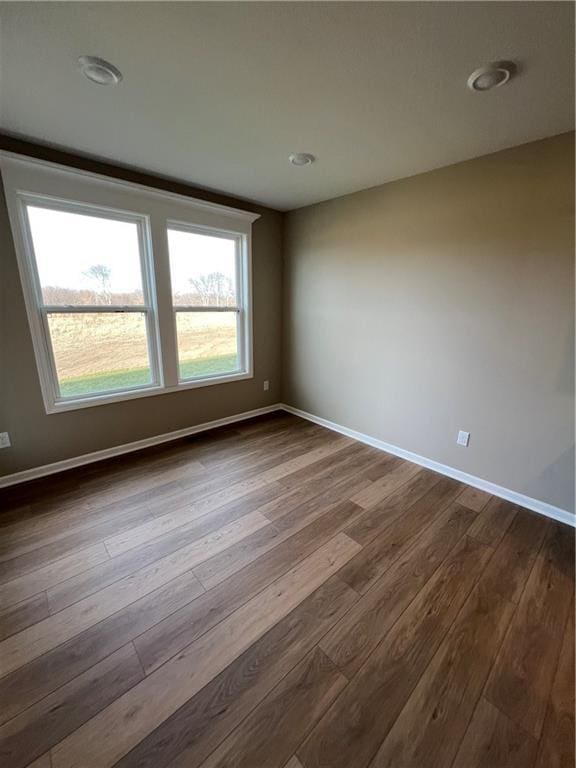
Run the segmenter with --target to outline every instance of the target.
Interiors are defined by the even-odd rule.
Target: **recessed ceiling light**
[[[115,66],[103,59],[93,56],[83,55],[78,58],[78,65],[82,73],[91,81],[100,85],[112,85],[120,83],[123,79],[123,75]]]
[[[312,164],[315,160],[314,155],[307,153],[294,153],[289,155],[289,162],[295,166],[304,166]]]
[[[513,62],[505,61],[493,62],[474,71],[468,79],[467,84],[472,91],[479,92],[483,92],[505,85],[515,73],[516,67]]]

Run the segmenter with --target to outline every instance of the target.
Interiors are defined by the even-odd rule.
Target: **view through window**
[[[36,357],[44,401],[48,412],[83,407],[162,392],[252,377],[250,273],[250,233],[255,214],[111,180],[94,180],[77,172],[4,159],[2,167]],[[53,197],[52,188],[71,193]],[[34,191],[22,191],[31,180]]]
[[[236,371],[240,368],[238,338],[240,307],[238,296],[237,252],[238,242],[235,238],[207,235],[184,229],[177,229],[171,226],[168,231],[172,293],[177,333],[179,376],[181,380]]]
[[[158,381],[150,351],[154,328],[150,328],[150,307],[145,297],[139,222],[118,220],[106,217],[29,205],[27,211],[41,293],[41,311],[48,330],[60,397],[80,396],[150,386]]]

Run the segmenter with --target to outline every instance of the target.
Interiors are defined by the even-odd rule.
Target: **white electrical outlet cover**
[[[468,447],[469,443],[470,435],[470,433],[462,430],[460,430],[458,434],[457,440],[457,444],[464,447]]]

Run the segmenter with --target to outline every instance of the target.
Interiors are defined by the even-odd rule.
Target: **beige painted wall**
[[[574,241],[573,134],[565,134],[295,211],[288,215],[286,226],[285,285],[284,398],[291,405],[566,510],[574,510]],[[459,448],[455,441],[459,428],[472,432],[469,449]]]
[[[10,432],[12,448],[0,451],[0,476],[121,444],[164,433],[275,403],[280,400],[281,346],[281,271],[282,215],[274,211],[236,202],[238,206],[258,211],[262,215],[253,226],[254,374],[253,379],[49,415],[44,410],[3,192],[0,183],[0,430]],[[263,392],[263,379],[270,379],[270,391]],[[220,201],[214,194],[206,194],[207,198]],[[235,204],[230,199],[221,199],[224,203]],[[196,189],[194,196],[201,196]]]

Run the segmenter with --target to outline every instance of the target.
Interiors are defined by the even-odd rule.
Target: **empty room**
[[[224,2],[71,2],[0,2],[0,765],[14,768],[575,768],[575,269],[575,3],[566,1]]]

